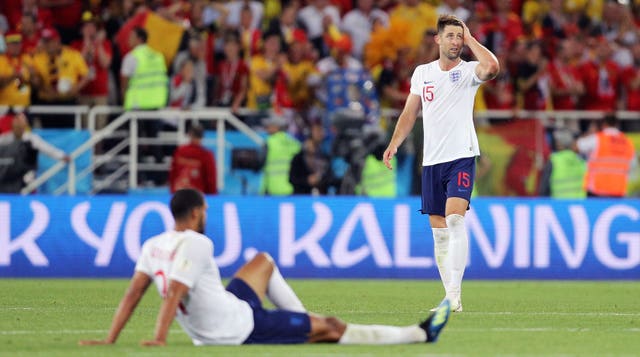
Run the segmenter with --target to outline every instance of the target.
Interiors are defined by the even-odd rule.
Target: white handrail
[[[130,149],[129,182],[132,188],[137,186],[137,167],[138,141],[138,119],[145,120],[164,118],[178,118],[178,138],[183,137],[185,133],[185,120],[190,119],[197,119],[213,121],[217,121],[217,128],[219,133],[216,144],[219,154],[217,155],[218,185],[222,190],[224,186],[223,174],[224,166],[224,143],[225,121],[235,127],[259,145],[263,145],[264,141],[258,134],[232,114],[228,108],[204,108],[199,110],[187,111],[167,109],[157,111],[127,112],[121,115],[102,129],[95,131],[95,120],[97,115],[119,113],[123,111],[122,107],[116,106],[65,106],[35,105],[28,108],[30,113],[43,114],[75,114],[75,129],[81,129],[81,117],[86,114],[88,129],[92,135],[90,139],[84,143],[69,155],[72,160],[78,157],[97,143],[112,134],[121,126],[130,121]],[[511,118],[544,120],[551,118],[560,120],[601,119],[607,113],[598,111],[536,111],[514,110],[487,110],[474,112],[475,118],[486,118],[507,119]],[[41,185],[65,167],[65,163],[59,161],[20,191],[23,194],[28,194]],[[640,111],[616,111],[616,116],[621,120],[640,120]],[[77,180],[76,167],[69,164],[69,178],[66,185],[70,194],[75,194],[75,184],[70,184]],[[400,111],[393,109],[382,109],[382,115],[388,117],[398,116]],[[4,114],[9,110],[9,106],[0,106],[0,114]]]
[[[138,120],[154,120],[166,118],[178,119],[178,132],[180,137],[185,135],[185,120],[194,119],[213,121],[217,121],[217,128],[218,132],[217,147],[218,153],[216,162],[219,174],[216,180],[220,189],[224,189],[224,173],[225,157],[224,153],[225,143],[225,122],[228,122],[259,145],[263,145],[264,141],[262,137],[233,115],[228,108],[207,108],[202,110],[186,111],[169,109],[154,111],[133,111],[125,112],[102,129],[95,131],[89,139],[68,155],[72,160],[69,164],[69,176],[68,181],[65,185],[69,194],[75,194],[75,182],[77,178],[74,160],[88,150],[92,148],[99,142],[110,135],[128,121],[130,125],[129,136],[130,149],[129,162],[129,187],[137,188],[137,175],[138,165],[137,161],[139,136],[138,135]],[[58,162],[21,190],[22,195],[30,193],[64,168],[65,163]],[[96,106],[89,113],[89,123],[95,120],[95,115],[112,113],[122,109],[118,107]],[[59,189],[54,193],[60,193]]]

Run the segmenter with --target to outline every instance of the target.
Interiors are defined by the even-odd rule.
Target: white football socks
[[[450,276],[450,280],[446,289],[448,298],[459,298],[461,293],[461,285],[467,261],[469,248],[468,236],[464,221],[464,217],[457,214],[451,214],[446,217],[446,222],[449,232],[449,247],[446,262]]]
[[[269,300],[279,309],[300,312],[307,312],[301,301],[285,280],[276,266],[275,265],[268,283],[266,295]]]
[[[369,325],[347,324],[346,329],[344,333],[338,342],[340,344],[401,344],[423,342],[427,340],[426,332],[417,325],[413,325],[404,327],[377,325]]]
[[[450,275],[446,263],[446,259],[449,247],[449,233],[447,228],[432,228],[434,243],[434,254],[439,273],[444,287],[446,292],[450,279]]]

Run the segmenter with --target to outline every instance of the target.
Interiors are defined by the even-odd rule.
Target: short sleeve
[[[411,82],[410,93],[416,95],[420,96],[421,94],[420,78],[419,69],[423,67],[420,66],[415,69],[413,73],[411,78]]]
[[[178,281],[184,284],[191,289],[213,257],[213,246],[210,241],[203,239],[186,238],[177,249],[169,279]]]
[[[472,74],[472,86],[478,86],[483,83],[485,82],[479,78],[478,77],[475,71],[477,66],[478,66],[479,62],[475,61],[469,62],[470,66],[469,67]]]
[[[149,259],[150,259],[149,249],[150,249],[148,244],[144,244],[142,248],[141,254],[137,262],[135,267],[135,271],[138,271],[152,277],[155,274],[153,274]]]
[[[125,56],[123,60],[120,74],[124,77],[128,77],[129,78],[133,76],[136,68],[136,60],[134,56],[130,53]]]

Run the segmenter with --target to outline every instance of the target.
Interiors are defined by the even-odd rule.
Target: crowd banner
[[[209,206],[206,233],[214,241],[214,254],[223,276],[228,277],[257,251],[270,252],[287,278],[373,278],[438,279],[433,254],[433,243],[427,217],[419,213],[419,198],[387,199],[368,199],[357,197],[304,197],[208,196],[207,201]],[[477,198],[467,213],[466,222],[470,235],[470,253],[465,277],[472,279],[640,279],[640,199],[606,199],[564,200],[508,198]],[[173,220],[168,206],[169,196],[67,196],[57,197],[42,195],[24,196],[0,195],[0,277],[130,277],[145,240],[173,226]]]

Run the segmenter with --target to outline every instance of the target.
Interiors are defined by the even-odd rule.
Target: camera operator
[[[339,186],[340,182],[334,175],[331,165],[331,159],[327,154],[322,151],[321,146],[325,136],[325,131],[323,126],[319,123],[315,123],[311,125],[310,137],[304,142],[302,150],[292,158],[289,178],[294,190],[293,194],[300,194],[325,195],[329,192],[329,188]]]
[[[382,157],[380,150],[384,151],[385,142],[384,133],[376,126],[367,122],[366,117],[362,110],[352,109],[340,109],[333,117],[333,122],[337,135],[334,140],[332,151],[334,157],[339,157],[345,161],[347,167],[340,186],[339,193],[345,195],[362,194],[370,196],[389,197],[396,197],[395,173],[386,169],[382,170],[380,166]]]

